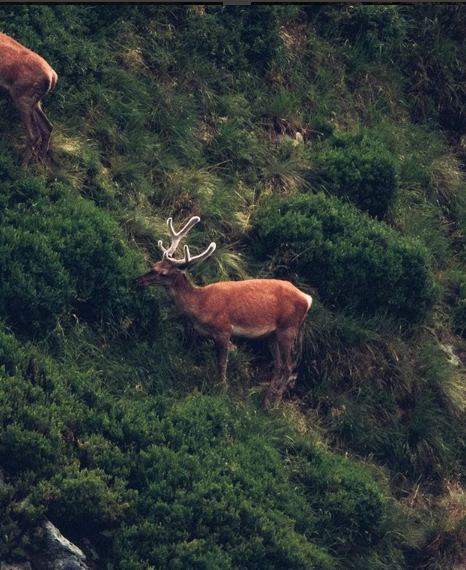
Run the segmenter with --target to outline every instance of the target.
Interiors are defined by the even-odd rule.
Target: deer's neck
[[[166,288],[169,295],[173,300],[180,311],[188,315],[197,313],[197,301],[199,290],[199,288],[194,287],[188,280],[184,273],[180,273],[176,280],[171,285]]]

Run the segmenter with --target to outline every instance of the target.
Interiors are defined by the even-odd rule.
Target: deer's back
[[[0,85],[9,90],[12,86],[16,86],[23,83],[29,85],[34,82],[39,86],[44,88],[44,92],[55,87],[58,77],[56,73],[46,60],[31,50],[23,46],[18,42],[0,31]]]
[[[289,282],[271,279],[254,279],[236,282],[219,282],[197,289],[201,294],[202,312],[206,315],[210,315],[217,320],[233,327],[233,333],[242,336],[260,336],[271,333],[278,328],[284,328],[303,321],[310,307],[312,300],[310,296],[305,294]]]

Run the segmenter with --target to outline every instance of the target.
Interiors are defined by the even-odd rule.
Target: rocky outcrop
[[[84,553],[75,545],[65,538],[61,533],[48,519],[43,525],[45,531],[46,541],[46,546],[42,555],[37,560],[37,570],[89,570]]]
[[[90,570],[86,563],[86,557],[80,549],[63,536],[59,530],[49,521],[45,520],[42,524],[45,539],[42,552],[34,557],[34,560],[23,562],[16,562],[0,561],[0,570]],[[0,488],[6,484],[7,477],[0,466]]]

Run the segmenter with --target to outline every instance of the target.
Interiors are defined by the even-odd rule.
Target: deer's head
[[[173,256],[181,240],[201,218],[194,216],[187,223],[178,233],[173,228],[172,218],[167,219],[167,223],[172,242],[167,250],[163,245],[162,240],[159,240],[158,245],[159,249],[163,252],[163,256],[162,260],[153,265],[151,270],[137,279],[137,283],[139,287],[145,287],[153,285],[158,285],[166,287],[170,287],[176,280],[180,274],[211,255],[216,250],[216,245],[213,241],[204,252],[195,256],[191,256],[188,245],[184,246],[184,259],[175,259]]]

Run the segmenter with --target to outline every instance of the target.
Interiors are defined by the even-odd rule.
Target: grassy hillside
[[[54,127],[50,166],[19,169],[25,132],[7,97],[0,98],[0,461],[8,479],[0,491],[0,560],[34,560],[44,541],[40,525],[45,515],[82,548],[99,553],[94,567],[117,570],[316,569],[456,570],[466,564],[466,258],[466,182],[464,170],[466,139],[466,10],[463,6],[415,5],[201,6],[11,5],[0,5],[1,30],[42,55],[59,74],[58,88],[43,101]],[[217,252],[191,273],[195,283],[274,276],[290,280],[316,299],[304,327],[296,388],[278,410],[263,411],[261,401],[270,370],[265,344],[240,341],[230,356],[226,394],[217,387],[214,343],[195,336],[161,290],[137,290],[134,279],[146,270],[145,260],[159,260],[158,239],[166,239],[165,221],[170,215],[179,224],[194,214],[202,218],[189,237],[194,250],[216,240]]]

